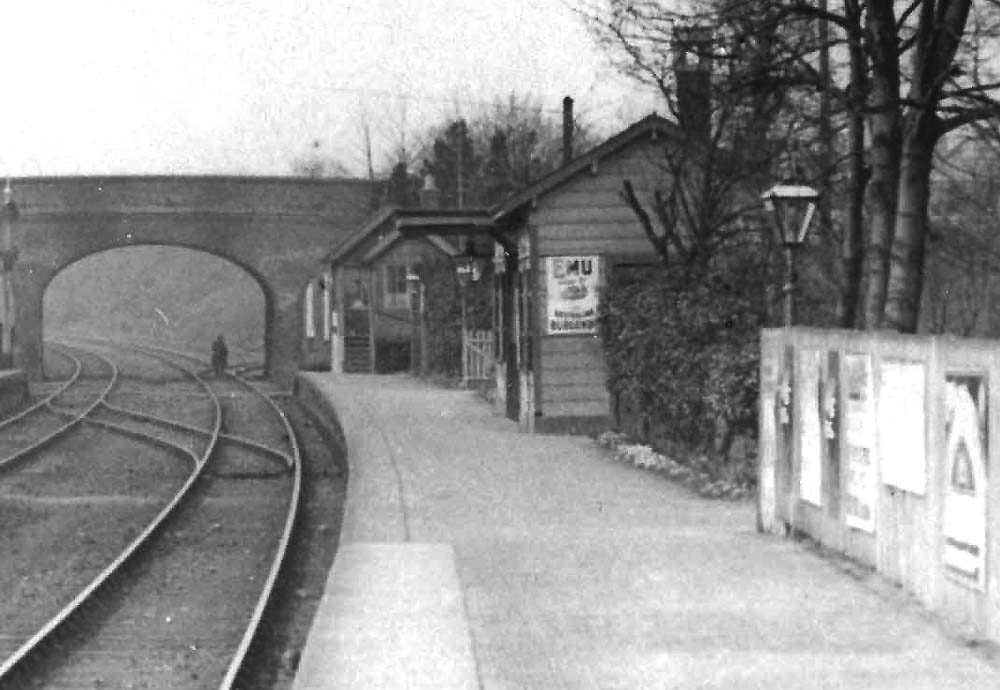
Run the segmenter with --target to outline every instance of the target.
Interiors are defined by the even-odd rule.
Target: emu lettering
[[[574,257],[550,257],[546,258],[547,333],[552,334],[592,334],[596,332],[596,324],[599,256],[576,256]]]

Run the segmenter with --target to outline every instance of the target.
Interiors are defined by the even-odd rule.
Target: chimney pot
[[[573,136],[574,132],[573,111],[573,100],[570,96],[566,96],[563,101],[563,165],[569,164],[573,157]]]
[[[427,174],[424,178],[424,183],[422,188],[419,193],[420,208],[436,208],[440,207],[440,193],[435,183],[433,175]]]
[[[711,134],[711,76],[712,64],[711,55],[713,39],[711,30],[706,27],[693,26],[676,28],[674,41],[677,113],[680,124],[692,140],[703,143],[709,141]],[[690,62],[686,59],[689,52],[697,59]]]

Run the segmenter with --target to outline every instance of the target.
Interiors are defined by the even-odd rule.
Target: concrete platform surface
[[[447,544],[383,543],[354,543],[341,546],[296,676],[295,687],[345,690],[396,687],[471,690],[477,687],[474,663],[452,549]],[[339,659],[350,663],[330,663]]]
[[[296,679],[295,689],[477,687],[487,690],[538,689],[797,688],[820,689],[1000,688],[1000,665],[945,634],[933,617],[889,588],[854,580],[831,563],[786,540],[756,534],[752,504],[703,500],[653,474],[618,463],[586,437],[524,435],[470,392],[441,390],[406,377],[306,374],[299,378],[299,394],[312,405],[334,407],[346,434],[350,475],[341,546]]]

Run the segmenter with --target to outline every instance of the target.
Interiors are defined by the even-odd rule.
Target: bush
[[[759,361],[759,330],[763,322],[758,271],[729,264],[725,271],[712,269],[696,282],[679,273],[669,273],[659,266],[615,271],[602,297],[599,313],[599,326],[604,345],[609,390],[616,401],[616,416],[645,442],[656,437],[724,455],[736,432],[755,433]]]

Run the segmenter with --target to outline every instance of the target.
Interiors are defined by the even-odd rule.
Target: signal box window
[[[409,305],[407,290],[407,265],[388,265],[384,267],[384,302],[383,306],[388,309],[407,309]]]

